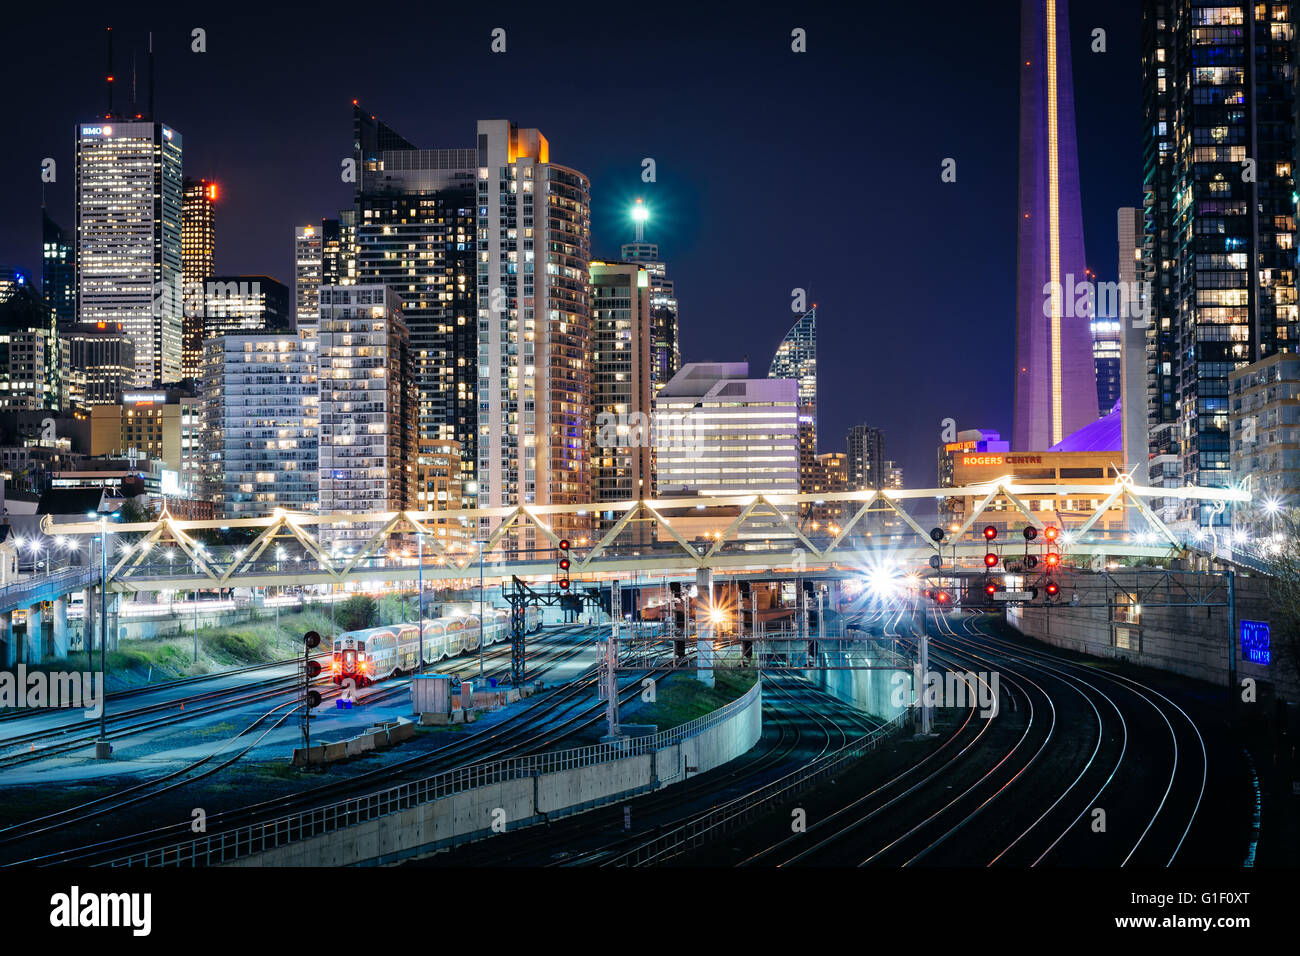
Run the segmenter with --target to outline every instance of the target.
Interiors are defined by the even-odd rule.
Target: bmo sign
[[[83,126],[80,133],[84,136],[98,136],[103,135],[107,136],[112,134],[112,126]]]

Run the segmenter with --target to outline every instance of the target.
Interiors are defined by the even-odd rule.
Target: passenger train
[[[392,676],[416,670],[420,651],[420,628],[414,622],[345,632],[335,637],[331,664],[333,682],[338,685],[350,679],[356,687],[361,687]],[[480,625],[476,613],[427,619],[424,623],[423,648],[425,664],[430,664],[479,649]],[[483,626],[486,633],[486,646],[509,640],[509,611],[489,607],[484,612]],[[537,608],[526,608],[525,633],[534,633],[541,628],[541,614]]]

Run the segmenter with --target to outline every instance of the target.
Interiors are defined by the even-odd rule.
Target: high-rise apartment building
[[[1292,3],[1206,5],[1192,0],[1144,0],[1142,33],[1145,251],[1144,270],[1151,283],[1150,376],[1151,453],[1161,460],[1177,459],[1177,470],[1167,483],[1220,486],[1230,482],[1229,380],[1233,370],[1298,346],[1295,270],[1295,33]],[[1211,508],[1191,501],[1177,504],[1174,519],[1193,528],[1210,524]]]
[[[292,333],[219,336],[205,340],[202,383],[204,430],[204,488],[219,515],[226,517],[246,517],[270,514],[277,507],[293,511],[316,511],[319,500],[319,387],[315,337],[305,329]]]
[[[421,149],[354,105],[354,139],[358,169],[354,235],[356,282],[382,283],[398,293],[409,334],[419,400],[418,425],[421,438],[458,442],[462,448],[462,483],[472,494],[477,440],[477,353],[476,182],[478,178],[478,151],[473,148]]]
[[[1073,105],[1068,6],[1066,0],[1021,0],[1019,203],[1018,220],[1017,332],[1014,377],[1014,422],[1012,446],[1016,451],[1042,451],[1099,417],[1088,315],[1076,315],[1074,286],[1089,281],[1085,259]]]
[[[660,260],[659,247],[654,243],[637,241],[621,245],[621,259],[645,266],[649,276],[653,323],[652,338],[652,386],[656,393],[675,375],[682,364],[678,335],[678,304],[673,280],[667,278],[665,264]]]
[[[294,328],[300,330],[315,330],[319,317],[319,290],[322,279],[322,231],[320,227],[309,225],[295,228]]]
[[[416,504],[416,398],[410,353],[409,334],[402,317],[400,296],[383,285],[321,286],[318,343],[320,402],[320,510],[327,513],[406,511]],[[358,526],[336,526],[325,536],[344,549],[363,543],[375,529]]]
[[[649,271],[639,264],[593,261],[590,265],[594,428],[591,454],[592,502],[615,502],[652,497],[651,422],[653,414],[652,361],[653,307]]]
[[[47,305],[54,313],[58,329],[61,333],[76,324],[76,291],[75,250],[71,241],[43,208],[42,213],[42,294]]]
[[[204,328],[203,298],[205,281],[215,274],[215,207],[218,190],[216,183],[206,179],[192,179],[184,178],[182,219],[182,282],[183,286],[182,351],[182,364],[185,378],[197,379],[200,374]]]
[[[883,452],[884,444],[883,433],[881,429],[863,424],[850,427],[846,440],[848,459],[848,475],[850,487],[854,490],[883,488],[886,480]]]
[[[287,332],[292,328],[289,289],[276,279],[263,275],[224,275],[208,277],[203,284],[201,316],[204,340],[219,336],[247,332]]]
[[[1126,471],[1137,466],[1136,480],[1151,483],[1148,467],[1148,329],[1150,322],[1147,313],[1150,301],[1143,260],[1145,239],[1143,211],[1134,207],[1121,207],[1117,214],[1119,289],[1127,291],[1127,306],[1119,309],[1120,379],[1120,395],[1122,403],[1122,444]]]
[[[655,398],[654,437],[659,496],[669,497],[686,493],[709,496],[762,493],[796,494],[799,489],[799,409],[801,405],[798,382],[794,379],[750,378],[748,362],[731,363],[687,363]]]
[[[478,424],[477,502],[484,507],[584,503],[590,494],[591,391],[592,387],[590,310],[588,296],[590,248],[590,181],[582,172],[550,161],[548,140],[536,129],[523,129],[504,119],[478,122],[477,218]],[[557,534],[572,530],[562,515],[552,525]],[[520,544],[529,548],[535,540],[532,528],[522,533]]]
[[[138,386],[178,381],[182,376],[182,138],[179,132],[162,123],[111,118],[83,122],[76,127],[76,239],[77,313],[79,322],[121,324],[134,342]]]
[[[809,491],[816,480],[817,438],[816,432],[817,414],[817,352],[816,305],[802,315],[782,340],[775,354],[768,373],[770,379],[793,379],[798,382],[800,406],[799,413],[800,491]]]

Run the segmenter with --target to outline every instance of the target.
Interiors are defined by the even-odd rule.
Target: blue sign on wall
[[[1267,665],[1271,663],[1270,627],[1267,622],[1240,620],[1241,653],[1244,660],[1259,664]]]

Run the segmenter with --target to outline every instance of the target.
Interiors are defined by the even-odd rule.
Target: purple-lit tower
[[[1087,281],[1073,105],[1067,0],[1021,0],[1021,88],[1017,327],[1013,451],[1042,451],[1099,417],[1089,314],[1075,287]]]

